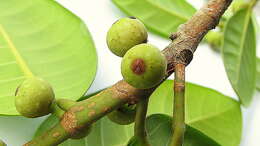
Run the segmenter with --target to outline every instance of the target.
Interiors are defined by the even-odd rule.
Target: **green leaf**
[[[0,13],[0,49],[1,47],[0,59],[0,114],[5,115],[18,115],[14,105],[14,94],[17,87],[24,79],[27,76],[31,76],[32,75],[40,77],[50,82],[54,89],[57,98],[67,98],[75,100],[79,99],[84,94],[91,84],[95,76],[97,64],[97,57],[95,47],[89,32],[83,22],[76,16],[64,8],[54,1],[48,0],[9,0],[0,1],[0,9],[5,10]]]
[[[167,146],[170,142],[170,141],[172,134],[172,117],[166,115],[160,114],[155,114],[149,116],[146,121],[146,127],[148,134],[149,142],[154,146]],[[220,145],[216,143],[216,142],[205,135],[199,131],[187,125],[186,128],[186,130],[184,138],[184,146],[220,146]]]
[[[257,58],[257,68],[256,79],[257,79],[256,82],[257,80],[256,85],[257,89],[260,91],[260,58]]]
[[[189,3],[184,0],[112,0],[119,8],[129,16],[133,16],[141,20],[146,26],[149,30],[160,35],[164,37],[169,37],[169,36],[172,32],[176,32],[179,25],[185,23],[192,15],[196,10]]]
[[[231,98],[220,93],[214,90],[193,84],[189,83],[186,83],[186,94],[185,92],[186,101],[185,105],[186,111],[185,121],[187,125],[198,130],[212,139],[218,143],[222,146],[238,146],[240,142],[241,137],[242,125],[242,117],[239,103]],[[155,92],[151,95],[148,110],[149,115],[156,113],[160,113],[165,114],[172,116],[172,112],[173,106],[172,107],[173,95],[173,81],[167,79],[161,86],[157,88]]]
[[[253,23],[251,16],[251,8],[247,8],[239,11],[230,18],[226,25],[224,32],[224,39],[222,49],[222,54],[225,67],[228,77],[231,83],[233,88],[239,97],[241,102],[244,106],[248,106],[252,100],[253,94],[255,90],[256,78],[256,36]]]

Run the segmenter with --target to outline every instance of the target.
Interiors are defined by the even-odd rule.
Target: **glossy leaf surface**
[[[222,54],[225,67],[227,74],[233,88],[239,97],[241,102],[244,106],[248,106],[252,100],[253,94],[255,90],[256,78],[256,39],[255,28],[251,16],[251,12],[250,8],[246,8],[239,11],[230,18],[226,25],[224,33],[224,39],[222,49]]]
[[[0,88],[0,114],[7,115],[18,115],[14,105],[14,96],[17,86],[28,76],[38,76],[50,82],[54,89],[57,98],[67,98],[76,100],[82,96],[91,84],[94,78],[96,72],[97,60],[96,50],[89,32],[83,22],[76,16],[54,1],[48,0],[4,0],[0,2],[0,9],[5,10],[0,13]]]
[[[151,144],[154,146],[168,146],[170,142],[172,133],[172,118],[169,116],[161,114],[153,114],[147,118],[146,124],[146,128],[148,132],[148,136]],[[220,146],[220,145],[199,131],[187,125],[186,128],[186,130],[184,138],[184,146]]]

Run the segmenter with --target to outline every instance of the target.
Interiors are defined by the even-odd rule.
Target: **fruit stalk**
[[[184,64],[187,66],[192,59],[193,54],[201,40],[208,31],[216,27],[221,17],[228,7],[233,0],[210,0],[206,5],[196,12],[192,18],[179,28],[177,33],[174,33],[171,37],[173,41],[163,50],[163,54],[166,56],[167,62],[167,74],[165,78],[169,77],[174,71],[176,63],[185,62]],[[105,108],[106,106],[109,110],[105,112],[101,110],[96,110],[94,114],[89,114],[89,116],[85,116],[74,117],[74,120],[68,119],[67,123],[77,125],[77,120],[83,120],[89,124],[93,123],[110,112],[114,109],[123,105],[129,101],[137,99],[143,95],[147,95],[151,93],[154,89],[146,90],[142,90],[134,88],[123,81],[121,81],[111,87],[92,97],[86,100],[85,102],[89,102],[96,101],[96,106]],[[63,132],[59,132],[59,136],[54,138],[50,138],[52,133],[49,132],[45,133],[24,145],[30,146],[33,145],[38,146],[45,145],[49,141],[44,137],[48,137],[51,139],[55,139],[55,142],[60,142],[65,141],[68,137],[68,133],[64,129]],[[60,127],[60,123],[50,130],[53,132]],[[74,126],[73,125],[72,130],[80,127]],[[65,113],[67,114],[72,112],[71,109]],[[85,106],[85,112],[90,112]],[[54,145],[54,143],[50,145]],[[77,105],[74,106],[77,107]]]
[[[135,120],[134,135],[138,140],[141,145],[142,143],[142,146],[150,146],[150,145],[148,141],[147,135],[145,127],[145,123],[147,111],[149,99],[149,97],[142,97],[138,103],[137,104],[137,111]]]
[[[174,84],[174,98],[173,121],[172,125],[173,133],[170,146],[181,146],[183,145],[185,129],[185,65],[183,64],[177,64],[176,66]]]

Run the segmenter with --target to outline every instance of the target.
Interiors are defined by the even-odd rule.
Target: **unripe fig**
[[[0,146],[7,146],[4,142],[0,139]]]
[[[118,56],[123,57],[128,50],[134,46],[142,43],[147,42],[147,38],[148,36],[147,31],[143,23],[137,19],[133,17],[129,17],[131,18],[122,18],[115,22],[109,30],[107,34],[107,43],[108,47],[114,54]]]
[[[155,86],[162,81],[165,76],[167,67],[167,62],[165,57],[155,46],[148,44],[140,44],[130,49],[125,55],[121,63],[121,72],[123,77],[126,82],[136,88],[143,89],[151,88]]]
[[[108,117],[111,121],[121,125],[127,125],[133,123],[135,119],[136,111],[136,107],[135,105],[131,105],[125,104],[125,105],[108,114]]]
[[[92,126],[88,126],[90,127],[85,127],[78,130],[80,131],[76,131],[78,132],[70,137],[72,139],[81,139],[85,137],[91,132]]]
[[[232,4],[231,9],[232,7],[232,12],[234,13],[244,8],[247,8],[249,5],[249,3],[242,1],[234,1]]]
[[[33,118],[43,116],[49,114],[51,111],[51,105],[54,100],[55,95],[51,86],[48,82],[42,79],[35,77],[31,77],[29,78],[28,78],[24,81],[22,83],[17,89],[15,95],[15,105],[18,112],[22,115],[29,118]]]
[[[213,31],[209,31],[205,37],[206,40],[212,48],[213,50],[214,48],[214,51],[220,52],[221,43],[222,43],[223,34],[221,32]]]

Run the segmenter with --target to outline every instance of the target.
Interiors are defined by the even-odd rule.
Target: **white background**
[[[59,2],[81,18],[87,25],[94,39],[98,53],[99,60],[97,76],[88,93],[90,93],[106,87],[113,84],[122,78],[120,72],[120,64],[121,58],[114,56],[107,48],[105,39],[107,31],[113,22],[119,18],[126,16],[114,6],[110,0],[59,0]],[[237,98],[230,84],[226,75],[223,63],[219,54],[214,52],[207,45],[203,44],[198,47],[192,62],[187,68],[187,81],[195,83],[215,89],[226,95]],[[0,116],[0,138],[4,140],[9,146],[19,146],[29,140],[30,140],[38,126],[46,117],[35,119],[28,119],[20,117],[4,117]],[[260,146],[260,140],[259,142],[260,134],[260,95],[258,91],[255,95],[252,105],[246,109],[242,109],[244,118],[243,121],[243,135],[242,137],[241,146]],[[153,34],[149,34],[149,42],[157,46],[162,50],[169,42],[169,40],[163,39]],[[195,5],[198,9],[202,5],[202,1],[189,1]],[[257,53],[260,54],[259,48]],[[257,13],[260,14],[259,10]]]

